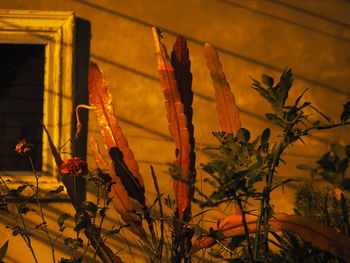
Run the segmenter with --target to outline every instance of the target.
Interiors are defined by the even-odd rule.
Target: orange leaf
[[[184,112],[184,105],[181,99],[181,95],[179,91],[174,69],[172,65],[162,38],[160,31],[152,27],[156,49],[156,53],[158,64],[158,70],[160,77],[160,81],[162,85],[168,122],[168,129],[175,142],[175,145],[177,149],[177,154],[175,164],[176,166],[181,167],[181,180],[174,180],[175,195],[177,202],[179,217],[182,221],[185,213],[189,214],[190,204],[190,162],[191,164],[190,156],[191,152],[190,135],[187,127],[188,123],[187,117]]]
[[[341,258],[346,261],[350,261],[350,237],[340,233],[333,229],[313,220],[297,215],[290,215],[282,213],[276,213],[268,222],[270,227],[278,231],[286,231],[291,233],[297,235],[304,240],[311,243],[322,250],[330,252],[335,256]],[[245,234],[242,222],[242,214],[238,213],[236,214],[232,214],[217,222],[217,224],[210,228],[214,231],[220,231],[223,236],[228,237]],[[193,244],[190,254],[193,254],[203,248],[208,248],[215,244],[215,238],[208,235],[201,235]],[[252,232],[256,230],[256,223],[257,217],[252,215],[246,215],[246,219],[249,231]]]
[[[240,122],[238,110],[236,105],[234,96],[227,81],[224,73],[222,70],[222,65],[219,59],[219,55],[215,50],[210,44],[205,44],[204,49],[204,55],[206,59],[207,65],[209,69],[212,80],[213,85],[215,92],[216,103],[219,122],[223,131],[227,133],[232,133],[236,135],[238,130],[241,128],[241,122]]]
[[[110,166],[101,154],[99,149],[98,144],[95,138],[91,137],[90,137],[88,141],[89,147],[93,154],[94,154],[94,159],[95,157],[96,164],[99,169],[106,170],[110,168]]]
[[[109,90],[109,86],[101,71],[95,63],[90,62],[89,79],[89,84],[90,102],[94,108],[94,111],[97,117],[104,142],[109,153],[112,148],[118,148],[122,153],[125,164],[135,179],[133,181],[137,183],[139,187],[139,191],[144,195],[144,185],[142,177],[139,172],[138,165],[134,158],[133,154],[128,145],[127,140],[123,134],[118,122],[112,103],[112,98]]]
[[[171,54],[171,63],[174,68],[175,72],[175,77],[178,84],[178,89],[180,93],[181,97],[181,101],[184,106],[184,113],[187,118],[187,128],[189,133],[190,139],[190,146],[191,146],[189,158],[190,163],[189,166],[191,181],[194,181],[196,174],[195,166],[196,156],[194,151],[195,145],[194,131],[194,127],[192,121],[193,113],[192,104],[193,100],[192,83],[192,75],[190,69],[191,63],[189,59],[189,51],[187,47],[187,43],[185,38],[181,36],[178,36],[173,46],[173,50]],[[193,195],[193,189],[190,189],[191,193],[189,194]]]
[[[343,259],[348,262],[350,261],[350,237],[341,233],[337,232],[334,228],[328,227],[316,221],[301,216],[295,215],[289,215],[280,213],[282,214],[276,214],[269,222],[272,227],[278,230],[287,231],[291,233],[300,236],[304,240],[311,243],[322,250],[327,251],[331,253],[335,256]]]
[[[135,208],[130,199],[127,192],[124,188],[119,177],[116,174],[112,166],[109,171],[109,175],[113,182],[109,196],[112,200],[114,206],[125,222],[130,225],[130,230],[147,241],[147,237],[145,231],[142,226],[141,219],[136,213]]]
[[[122,132],[115,115],[108,83],[105,79],[101,71],[95,63],[91,62],[90,64],[89,77],[89,84],[90,102],[94,108],[99,124],[105,145],[109,153],[115,149],[121,150],[122,160],[118,160],[123,164],[122,174],[116,174],[115,165],[111,166],[110,165],[109,174],[114,183],[109,194],[116,209],[121,215],[124,221],[130,225],[130,229],[136,234],[145,239],[146,235],[139,218],[136,214],[135,208],[130,199],[129,196],[137,197],[141,196],[143,198],[136,199],[144,206],[144,186],[142,178],[139,173],[138,166],[128,145],[127,141]],[[128,176],[132,178],[126,182],[131,182],[136,185],[131,186],[123,183],[120,177],[121,176]],[[128,189],[134,189],[137,188],[137,196],[135,193],[128,192]]]

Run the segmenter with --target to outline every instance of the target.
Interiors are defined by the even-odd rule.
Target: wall
[[[219,129],[210,77],[202,54],[203,44],[207,42],[213,44],[219,52],[227,78],[235,95],[240,112],[243,126],[250,130],[254,138],[270,125],[265,119],[263,115],[268,106],[251,87],[251,77],[259,80],[262,73],[270,75],[277,79],[285,67],[292,67],[295,78],[291,100],[295,99],[303,90],[308,89],[304,97],[306,101],[312,101],[319,110],[328,114],[336,120],[341,112],[341,105],[350,99],[349,81],[350,77],[350,2],[343,0],[328,1],[268,0],[263,1],[253,0],[215,0],[143,1],[131,0],[127,1],[111,0],[55,0],[47,1],[1,0],[0,8],[7,9],[73,10],[78,17],[90,21],[92,33],[91,44],[91,58],[99,64],[109,80],[121,126],[139,163],[148,191],[153,192],[149,165],[154,165],[161,187],[161,192],[172,193],[172,186],[166,163],[174,161],[174,148],[168,132],[161,88],[156,70],[155,50],[152,37],[151,26],[155,25],[163,29],[169,50],[177,34],[183,34],[188,40],[192,64],[194,99],[193,105],[194,113],[195,134],[197,145],[197,166],[208,158],[201,150],[204,146],[216,144],[210,133]],[[309,138],[305,139],[305,145],[297,143],[288,151],[284,159],[289,163],[288,168],[281,167],[280,176],[298,177],[306,174],[294,168],[297,163],[311,163],[327,150],[331,142],[349,143],[349,128],[339,128],[330,132],[316,132]],[[276,210],[292,213],[294,184],[283,193],[279,189],[275,194]],[[95,136],[100,140],[97,124],[94,116],[90,113],[89,122],[89,136]],[[15,248],[12,247],[10,256],[15,259]],[[320,117],[314,112],[310,112],[310,118]],[[93,165],[92,155],[88,154],[88,162]],[[199,169],[197,178],[204,176]],[[278,134],[276,127],[273,134]]]

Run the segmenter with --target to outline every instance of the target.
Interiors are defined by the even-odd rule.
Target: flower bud
[[[34,145],[30,143],[27,142],[26,139],[23,139],[19,141],[15,147],[15,151],[23,156],[25,156],[29,154],[29,153],[32,149]]]
[[[73,157],[75,158],[68,159],[63,162],[60,166],[59,169],[61,174],[64,175],[75,176],[82,175],[86,175],[88,171],[88,166],[85,160],[84,160],[79,157]]]

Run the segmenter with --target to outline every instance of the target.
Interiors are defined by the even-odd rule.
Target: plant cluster
[[[204,54],[214,87],[218,116],[222,131],[212,133],[218,139],[218,147],[210,148],[211,160],[201,167],[209,176],[203,181],[210,186],[211,191],[204,193],[197,186],[192,116],[192,99],[190,63],[186,40],[179,36],[169,57],[160,30],[153,28],[160,79],[163,88],[169,131],[175,142],[175,160],[169,171],[174,183],[174,199],[161,193],[153,167],[151,171],[156,194],[155,200],[146,200],[142,175],[120,127],[111,100],[108,83],[98,66],[92,61],[89,72],[89,83],[90,105],[79,105],[76,110],[78,123],[74,141],[83,127],[79,121],[78,110],[84,108],[93,110],[97,117],[105,146],[108,151],[106,160],[101,154],[96,139],[89,139],[89,146],[96,159],[97,169],[92,172],[84,160],[75,156],[63,161],[59,148],[53,144],[49,133],[43,124],[43,129],[46,134],[62,180],[75,211],[74,215],[63,213],[57,220],[59,232],[64,232],[69,226],[67,220],[74,221],[75,236],[64,238],[64,244],[70,249],[70,258],[60,258],[59,263],[84,262],[87,251],[92,247],[94,251],[92,262],[98,257],[104,262],[124,262],[109,246],[107,240],[127,228],[139,239],[139,249],[148,256],[147,262],[206,262],[204,249],[208,249],[212,261],[241,262],[350,262],[350,248],[348,204],[344,193],[350,189],[350,181],[345,177],[350,156],[350,147],[332,143],[331,150],[317,162],[318,166],[299,165],[299,169],[309,170],[312,178],[297,192],[296,215],[289,215],[276,211],[271,203],[271,192],[292,180],[288,178],[282,182],[275,181],[277,172],[283,161],[282,156],[287,148],[314,130],[330,129],[350,124],[350,102],[345,104],[338,123],[321,112],[309,102],[302,102],[306,89],[292,104],[288,98],[293,82],[292,69],[287,69],[276,84],[272,77],[263,74],[261,81],[253,80],[252,87],[270,104],[272,112],[266,113],[266,118],[279,127],[282,133],[273,141],[270,128],[263,130],[257,138],[252,139],[248,130],[241,127],[238,110],[217,53],[208,43],[204,48]],[[16,147],[16,151],[27,157],[33,168],[36,185],[24,185],[12,191],[1,176],[0,208],[4,209],[13,221],[10,227],[13,235],[20,235],[32,253],[34,260],[38,262],[31,240],[34,231],[29,231],[24,216],[31,211],[38,210],[41,220],[36,229],[44,232],[51,246],[52,262],[56,262],[55,243],[62,235],[54,236],[50,234],[40,198],[41,191],[38,176],[30,156],[31,144],[22,140]],[[192,216],[191,205],[194,201],[202,208],[212,208],[224,204],[235,206],[235,212],[221,219],[209,229],[205,229],[196,221],[197,216],[205,217],[206,210]],[[82,201],[77,198],[76,180],[82,176],[94,185],[96,190],[96,200]],[[106,230],[104,226],[106,213],[111,203],[124,221]],[[31,198],[37,204],[35,208],[20,200],[22,191],[29,186],[35,191]],[[311,120],[305,112],[312,110],[321,116],[321,120]],[[8,245],[7,241],[0,250],[0,262],[4,259]],[[331,188],[315,185],[318,178],[328,182]],[[64,190],[63,186],[48,193],[53,196]],[[10,209],[9,198],[15,199],[14,208]],[[197,256],[199,251],[203,251],[202,257]],[[318,209],[317,203],[325,204]],[[166,230],[172,231],[170,237]]]

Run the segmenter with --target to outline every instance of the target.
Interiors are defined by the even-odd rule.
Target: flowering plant
[[[73,157],[75,158],[68,159],[62,162],[62,163],[59,168],[61,174],[66,175],[73,176],[77,176],[81,175],[82,176],[87,174],[88,172],[88,166],[86,162],[86,161],[79,157]]]
[[[66,230],[66,220],[74,218],[76,236],[64,238],[64,242],[71,252],[70,258],[61,258],[60,263],[83,261],[89,248],[94,247],[93,262],[97,256],[104,262],[122,263],[124,259],[112,251],[106,241],[108,237],[119,235],[122,230],[127,229],[133,233],[148,262],[188,263],[194,261],[199,252],[210,248],[210,257],[220,260],[238,262],[304,262],[295,251],[301,251],[308,262],[350,262],[349,214],[347,201],[344,192],[349,190],[349,182],[343,178],[350,159],[350,148],[337,145],[332,146],[333,155],[327,154],[318,162],[320,167],[312,168],[304,165],[298,167],[310,171],[313,176],[320,176],[337,186],[336,192],[340,197],[339,220],[333,225],[317,221],[318,217],[310,216],[302,209],[311,198],[305,198],[297,214],[289,215],[275,211],[271,201],[271,193],[280,186],[289,183],[293,179],[277,182],[275,178],[285,150],[295,142],[315,130],[324,130],[349,125],[349,102],[345,104],[339,122],[335,122],[317,109],[309,102],[302,102],[304,92],[291,104],[287,99],[293,83],[292,69],[287,69],[276,84],[272,76],[262,75],[261,81],[253,80],[253,88],[271,105],[271,112],[265,114],[266,118],[281,128],[281,133],[273,143],[270,128],[265,129],[258,137],[253,139],[249,131],[242,127],[234,96],[226,79],[218,54],[211,45],[205,44],[204,53],[214,87],[219,122],[223,131],[212,133],[218,140],[218,146],[211,150],[211,161],[201,167],[209,176],[203,181],[211,186],[210,191],[202,192],[196,186],[195,149],[194,128],[192,121],[192,77],[186,40],[182,37],[177,37],[171,57],[167,53],[160,30],[153,28],[159,74],[163,90],[170,132],[176,148],[173,164],[170,169],[174,190],[174,200],[160,192],[153,166],[151,171],[157,197],[153,200],[146,199],[144,182],[137,163],[119,124],[112,101],[108,83],[98,65],[91,61],[89,75],[90,105],[79,105],[76,110],[77,118],[77,129],[74,142],[83,126],[79,120],[78,109],[83,108],[93,109],[97,117],[104,143],[108,151],[107,159],[102,156],[95,138],[89,139],[89,146],[96,160],[97,172],[90,171],[86,162],[81,157],[74,157],[63,161],[60,152],[53,143],[47,130],[43,126],[63,182],[75,211],[74,217],[65,212],[57,220],[60,233]],[[235,210],[208,229],[203,228],[192,211],[192,203],[197,203],[202,208],[217,207],[222,204],[234,205]],[[29,208],[16,202],[16,210],[20,220],[14,217],[13,234],[21,236],[38,262],[31,242],[31,234],[23,217]],[[76,195],[77,190],[74,182],[77,176],[83,176],[95,185],[97,190],[96,202],[79,200]],[[36,193],[34,197],[40,209],[42,223],[37,227],[43,229],[51,245],[52,261],[56,263],[54,246],[38,196],[40,190],[38,177],[33,167],[36,180]],[[109,230],[102,228],[109,204],[113,204],[123,222]],[[1,182],[6,188],[5,194],[1,194],[1,200],[21,193],[26,186],[21,187],[14,191],[10,190],[0,175]],[[23,140],[15,147],[18,153],[27,156],[33,145]],[[305,110],[312,110],[320,114],[322,120],[310,120]],[[6,251],[7,243],[0,250],[0,261]],[[271,245],[278,247],[278,251],[272,250]],[[205,216],[206,211],[201,211],[199,215]],[[334,181],[343,177],[342,183]],[[57,188],[52,194],[63,190]],[[250,206],[253,201],[259,206]],[[167,235],[167,228],[171,234]]]

